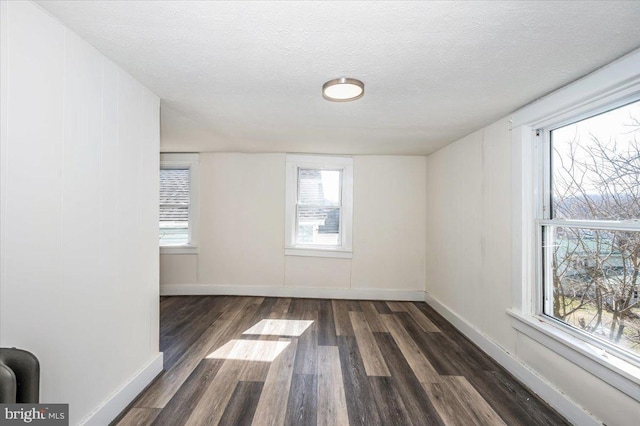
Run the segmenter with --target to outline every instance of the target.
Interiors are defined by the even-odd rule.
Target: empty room
[[[0,425],[338,425],[585,425],[632,426],[640,424],[640,1],[90,1],[0,0]]]

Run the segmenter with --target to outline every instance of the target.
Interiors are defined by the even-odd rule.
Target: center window
[[[307,245],[336,247],[341,245],[340,229],[342,202],[341,192],[342,170],[327,170],[308,168],[298,168],[298,196],[296,214],[297,225],[296,230],[296,245]]]
[[[352,158],[342,157],[287,155],[287,212],[286,243],[285,254],[290,255],[333,257],[351,257],[352,182]]]

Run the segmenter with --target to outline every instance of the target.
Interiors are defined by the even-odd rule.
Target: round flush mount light
[[[336,102],[346,102],[356,100],[360,98],[364,95],[364,83],[359,80],[351,78],[343,77],[331,80],[325,83],[322,88],[322,94],[325,99]]]

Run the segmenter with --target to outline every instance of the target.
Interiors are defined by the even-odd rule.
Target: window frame
[[[640,98],[640,50],[636,50],[587,76],[552,93],[514,112],[510,118],[511,128],[511,167],[512,183],[511,204],[512,252],[511,282],[512,308],[506,309],[515,330],[561,356],[634,399],[640,402],[640,368],[590,342],[582,336],[576,336],[564,325],[540,314],[541,292],[540,282],[541,260],[541,237],[536,220],[543,218],[542,193],[544,189],[544,171],[540,169],[544,146],[536,141],[536,130],[561,126],[611,109]]]
[[[546,283],[550,281],[550,265],[548,258],[550,254],[545,252],[551,248],[544,240],[549,237],[545,230],[555,227],[620,231],[640,232],[640,222],[636,220],[599,220],[556,218],[552,217],[553,174],[552,165],[553,154],[551,132],[559,128],[614,110],[630,103],[640,101],[640,96],[633,95],[599,107],[594,110],[535,130],[534,142],[542,154],[538,159],[537,170],[542,174],[540,182],[541,188],[538,192],[540,199],[535,221],[538,244],[537,249],[538,254],[536,286],[538,295],[535,306],[536,315],[549,321],[568,335],[581,340],[607,353],[615,356],[635,366],[640,367],[640,355],[633,354],[610,342],[584,331],[546,313],[549,309],[547,295]]]
[[[300,256],[346,258],[352,258],[353,198],[353,157],[287,154],[286,159],[285,218],[285,256]],[[340,246],[325,246],[296,244],[297,228],[297,211],[299,184],[299,169],[338,170],[342,171],[341,179],[340,234]]]
[[[160,156],[160,170],[165,169],[176,169],[189,168],[189,198],[190,196],[188,226],[189,232],[188,243],[179,245],[165,245],[159,244],[160,250],[160,254],[198,254],[199,206],[199,154],[195,153],[162,153]]]

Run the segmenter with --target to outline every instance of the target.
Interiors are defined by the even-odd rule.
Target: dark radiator
[[[0,348],[0,403],[39,403],[39,386],[40,368],[38,359],[30,352],[14,348]]]

